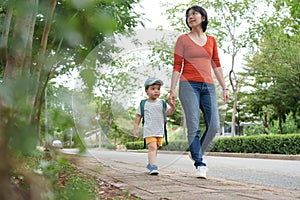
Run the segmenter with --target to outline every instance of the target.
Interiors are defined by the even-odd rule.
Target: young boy
[[[147,167],[150,175],[156,175],[159,173],[158,168],[156,163],[157,151],[158,147],[162,146],[164,134],[164,121],[163,104],[163,100],[159,99],[160,93],[160,89],[164,82],[156,78],[148,78],[144,84],[145,90],[148,96],[148,98],[144,106],[144,118],[143,133],[143,137],[146,141],[146,145],[148,146],[148,162]],[[134,137],[139,137],[138,131],[142,116],[141,115],[141,110],[140,105],[138,107],[134,124]],[[166,115],[170,115],[174,113],[175,107],[175,100],[172,100],[166,110]]]

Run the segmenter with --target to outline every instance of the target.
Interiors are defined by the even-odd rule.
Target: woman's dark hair
[[[208,23],[208,19],[206,10],[203,8],[199,6],[198,6],[195,5],[191,7],[186,10],[186,23],[187,25],[190,29],[191,31],[191,28],[188,24],[188,14],[191,9],[201,14],[202,17],[205,17],[205,20],[201,23],[203,31],[204,32],[206,31]]]

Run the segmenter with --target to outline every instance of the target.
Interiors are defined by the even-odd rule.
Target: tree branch
[[[51,25],[53,17],[53,15],[57,2],[57,0],[51,0],[50,6],[46,20],[46,21],[42,37],[41,42],[41,44],[40,55],[44,55],[45,53],[45,52],[47,45],[48,37],[51,29]]]

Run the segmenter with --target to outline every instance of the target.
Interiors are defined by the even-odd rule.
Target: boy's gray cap
[[[145,82],[144,86],[146,89],[150,86],[155,84],[163,86],[161,85],[163,85],[163,81],[161,81],[161,80],[154,77],[150,77],[152,78],[148,78]]]

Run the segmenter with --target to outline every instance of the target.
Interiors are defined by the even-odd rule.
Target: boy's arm
[[[139,126],[141,119],[141,115],[137,114],[136,113],[136,117],[134,123],[134,137],[137,138],[138,138],[139,134]]]
[[[170,109],[167,110],[166,114],[169,115],[173,114],[175,110],[175,109],[176,100],[175,99],[171,99],[168,103],[169,103]]]

